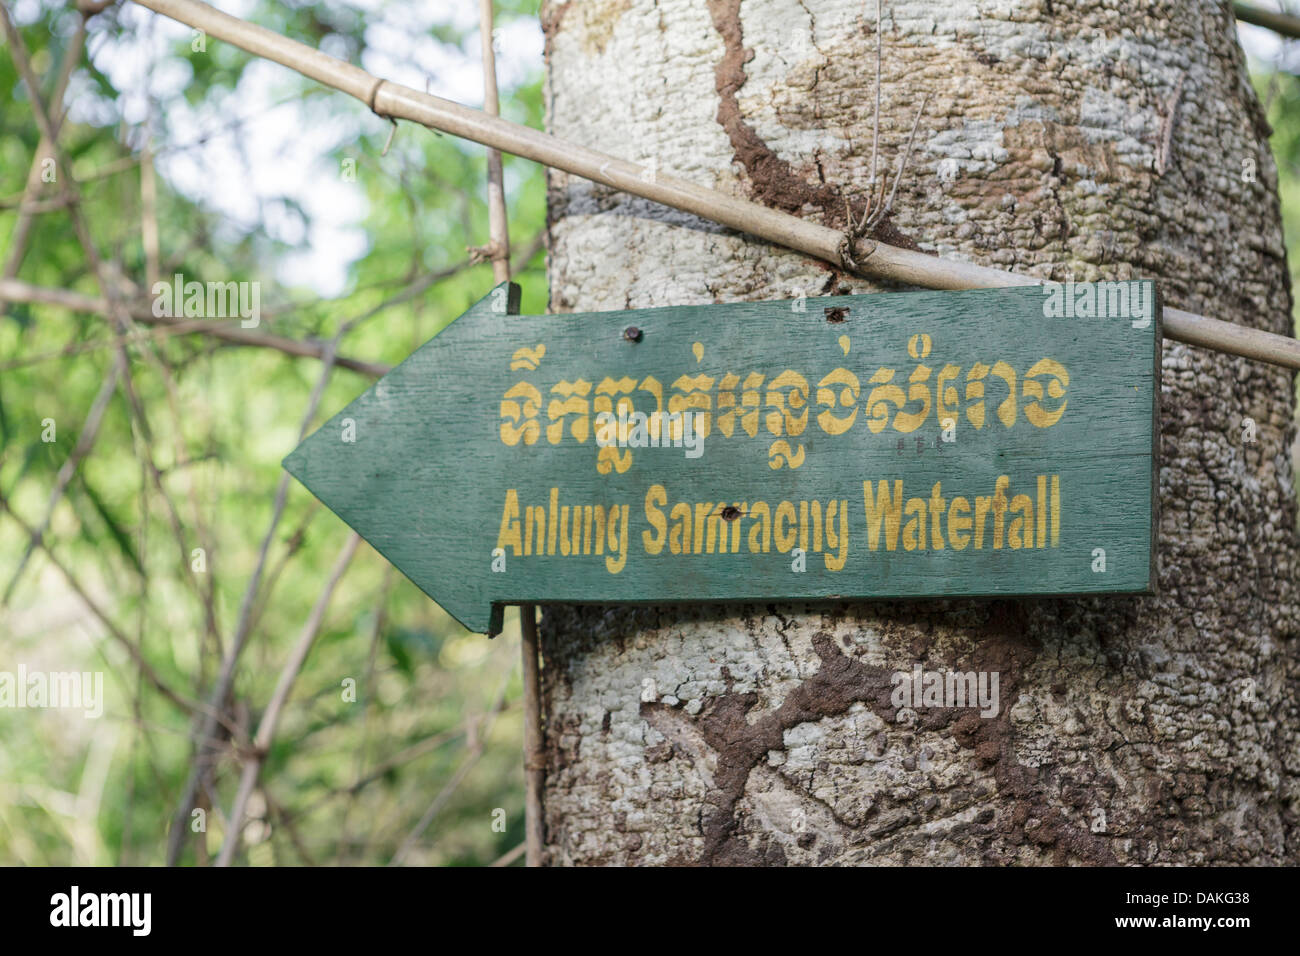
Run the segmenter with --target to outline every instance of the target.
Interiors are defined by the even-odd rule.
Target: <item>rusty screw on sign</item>
[[[630,342],[639,342],[642,338],[643,333],[641,329],[635,326],[629,326],[624,330],[623,335],[624,339]]]

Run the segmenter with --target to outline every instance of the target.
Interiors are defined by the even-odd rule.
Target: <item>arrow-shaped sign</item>
[[[302,443],[283,465],[432,598],[472,631],[498,632],[503,605],[514,603],[608,603],[1147,592],[1152,588],[1160,304],[1153,282],[1135,281],[956,292],[895,293],[580,314],[517,316],[518,286],[503,283]]]

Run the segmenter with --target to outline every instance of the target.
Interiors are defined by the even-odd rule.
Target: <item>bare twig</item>
[[[216,338],[241,346],[269,348],[297,357],[323,359],[329,347],[324,343],[300,341],[244,328],[236,324],[214,320],[199,320],[153,315],[149,308],[139,307],[130,310],[132,318],[139,323],[170,327],[180,333],[196,333]],[[43,304],[57,306],[76,312],[95,314],[108,314],[111,305],[105,300],[62,289],[50,289],[11,279],[0,279],[0,302],[7,301]],[[336,365],[374,377],[379,377],[392,369],[389,365],[340,356],[334,360]]]
[[[58,170],[62,173],[63,192],[72,199],[67,207],[74,231],[85,255],[89,267],[110,307],[110,314],[120,326],[119,331],[125,333],[132,321],[121,305],[116,285],[108,277],[79,206],[79,195],[69,159],[58,140],[57,131],[41,98],[38,84],[32,70],[26,45],[13,23],[4,4],[0,4],[0,23],[10,48],[10,55],[28,93],[31,108],[39,129],[48,144]],[[130,382],[130,369],[124,348],[119,348],[118,353],[120,375],[124,386]]]
[[[159,231],[157,217],[157,189],[152,144],[146,143],[142,149],[140,169],[141,213],[141,234],[146,263],[146,284],[151,289],[160,279],[161,269],[159,245]]]
[[[509,258],[510,252],[507,215],[504,196],[502,156],[499,149],[489,147],[487,156],[488,166],[488,198],[490,233],[490,257],[493,265],[494,281],[499,284],[510,279]],[[488,116],[499,117],[499,100],[495,68],[493,25],[493,0],[480,0],[480,45],[483,64],[484,86],[484,111]]]
[[[525,853],[527,845],[522,842],[490,864],[491,867],[507,867]]]
[[[880,210],[880,217],[889,214],[892,210],[893,202],[899,183],[903,177],[909,162],[917,129],[927,106],[930,93],[927,90],[913,123],[904,153],[900,160],[898,169],[893,181],[888,198]]]
[[[481,757],[484,751],[482,739],[477,733],[477,721],[469,720],[467,724],[467,734],[470,739],[466,756],[451,778],[438,793],[425,812],[400,846],[390,861],[389,866],[401,865],[427,828],[454,794],[461,783]],[[503,708],[505,693],[513,667],[503,675],[493,704],[484,718],[487,722],[483,736],[489,732]]]
[[[140,517],[137,547],[140,558],[139,592],[138,597],[136,643],[144,659],[148,615],[149,579],[148,562],[149,496],[142,465],[139,499]],[[137,666],[131,704],[132,712],[131,736],[127,761],[127,766],[134,769],[137,749],[141,738],[147,736],[142,725],[143,711],[144,675]],[[119,860],[124,866],[130,860],[135,791],[135,773],[130,771],[127,775],[127,790],[124,810]]]
[[[204,770],[204,757],[209,751],[217,721],[233,683],[236,665],[244,649],[251,629],[252,611],[265,567],[270,547],[287,501],[289,474],[283,471],[278,484],[270,522],[260,547],[258,557],[241,602],[234,637],[224,656],[217,680],[208,698],[208,709],[194,734],[194,742],[198,752],[173,819],[168,843],[167,866],[175,865],[179,857],[190,811],[193,807],[201,776]],[[323,369],[310,398],[300,429],[299,440],[303,438],[314,416],[334,363],[334,351],[337,346],[337,336],[327,347]]]
[[[43,541],[38,540],[36,530],[25,522],[14,510],[5,496],[0,493],[0,509],[9,515],[34,544],[42,549],[46,556],[85,605],[103,625],[111,637],[125,649],[144,677],[165,697],[183,711],[190,713],[200,713],[203,708],[199,703],[186,698],[172,689],[142,655],[139,648],[118,627],[62,562]]]
[[[541,730],[538,649],[535,624],[537,611],[533,605],[521,605],[521,618],[534,622],[531,631],[521,626],[521,644],[524,711],[523,749],[526,770],[525,785],[527,866],[540,866],[542,852],[542,768],[532,769],[532,753],[541,748]],[[495,148],[488,148],[488,197],[490,228],[490,244],[483,251],[492,261],[495,282],[500,283],[510,280],[508,220],[505,204],[501,152]],[[493,0],[480,0],[480,33],[484,78],[484,110],[489,117],[500,116],[493,44]],[[405,843],[395,862],[407,848]]]
[[[254,112],[226,122],[186,142],[169,144],[154,150],[153,157],[188,151],[206,145],[215,138],[260,118],[289,103],[323,91],[309,89],[295,93]],[[85,171],[78,181],[83,185],[114,176],[132,169],[142,163],[143,153],[137,153],[106,162],[101,166]],[[11,206],[20,201],[25,193],[19,193],[2,198],[0,206]],[[263,309],[263,315],[267,314],[269,310]]]
[[[47,199],[31,200],[20,199],[10,202],[0,202],[0,207],[16,209],[22,218],[20,222],[30,222],[34,216],[64,209],[71,203],[72,199],[64,193]],[[19,247],[15,246],[13,251],[17,252]],[[13,267],[16,274],[17,262]]]
[[[41,211],[39,205],[31,201],[39,192],[43,181],[42,177],[44,162],[49,150],[49,143],[42,135],[31,165],[23,195],[26,201],[19,206],[19,213],[10,242],[10,254],[0,275],[0,279],[7,279],[16,276],[23,260],[34,213]],[[65,54],[50,102],[54,111],[53,122],[54,131],[57,135],[65,117],[62,104],[71,74],[82,54],[86,33],[85,14],[77,20],[73,36]],[[62,208],[65,198],[54,200],[54,208]]]
[[[246,809],[277,728],[281,714],[294,684],[318,633],[330,600],[357,548],[361,538],[354,532],[350,532],[347,541],[282,670],[275,689],[259,724],[251,752],[245,760],[237,795],[231,811],[230,822],[216,865],[222,867],[229,865],[238,847]]]
[[[282,826],[289,835],[290,842],[302,863],[308,866],[317,866],[317,861],[308,849],[291,816],[287,813],[286,809],[265,787],[263,791],[267,803],[268,811],[274,818],[279,826]]]
[[[361,740],[356,752],[354,776],[359,780],[369,759],[372,721],[374,716],[373,693],[369,690],[374,687],[375,671],[379,647],[387,626],[389,600],[393,583],[394,568],[389,564],[384,571],[380,593],[371,628],[366,666],[361,684],[366,690],[361,704],[362,710]],[[350,816],[361,788],[349,789],[349,798],[343,808],[338,828],[340,835],[340,863],[344,862],[342,855],[348,851]]]
[[[44,514],[35,528],[0,600],[0,609],[7,606],[35,549],[42,544],[54,512],[79,464],[92,448],[98,436],[104,413],[116,388],[118,380],[118,367],[114,365],[106,371],[103,381],[87,415],[72,451],[60,467],[50,492]]]
[[[161,476],[151,453],[151,434],[146,413],[133,384],[129,357],[122,341],[133,327],[130,315],[121,299],[120,290],[105,269],[79,205],[79,192],[70,161],[58,140],[57,131],[41,98],[38,84],[33,73],[25,43],[13,23],[5,6],[0,3],[0,24],[10,46],[10,55],[28,93],[32,110],[40,130],[54,156],[57,168],[61,171],[64,194],[72,198],[67,210],[76,235],[92,274],[109,306],[108,310],[120,337],[114,355],[117,383],[123,390],[134,419],[144,435],[145,460],[156,487],[164,501],[183,562],[186,551],[183,531],[174,505],[162,484]],[[197,581],[189,581],[202,600],[202,592]]]

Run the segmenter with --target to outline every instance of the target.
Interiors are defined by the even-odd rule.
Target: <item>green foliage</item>
[[[1282,72],[1258,72],[1253,75],[1253,80],[1273,132],[1269,142],[1278,170],[1278,186],[1289,265],[1294,289],[1300,279],[1300,77]],[[1300,322],[1300,308],[1295,313]]]
[[[523,834],[517,623],[495,641],[467,633],[363,544],[334,594],[269,750],[238,862],[387,864],[463,765],[471,767],[405,857],[405,863],[484,864],[515,848]],[[119,386],[93,445],[55,508],[46,537],[51,553],[172,690],[187,700],[206,697],[231,641],[283,474],[279,460],[296,445],[322,363],[195,334],[156,335],[141,322],[126,345],[139,418]],[[395,365],[493,286],[490,265],[464,266],[467,248],[488,242],[484,150],[404,123],[384,155],[391,125],[339,94],[323,92],[285,69],[277,73],[275,98],[292,102],[303,130],[342,124],[337,146],[300,174],[316,196],[362,197],[365,246],[338,296],[280,282],[281,264],[317,239],[313,208],[294,193],[262,198],[255,220],[231,222],[212,193],[181,189],[166,175],[171,157],[196,148],[194,129],[179,120],[199,114],[207,137],[228,125],[231,162],[251,143],[240,124],[257,121],[247,103],[251,58],[215,40],[198,54],[182,36],[151,67],[178,71],[176,89],[150,106],[159,168],[157,217],[163,277],[261,283],[263,333],[322,342],[373,310],[339,341],[339,354]],[[167,829],[192,763],[191,717],[151,686],[101,620],[83,604],[49,555],[37,550],[0,617],[0,671],[104,671],[104,716],[94,721],[76,711],[0,709],[0,864],[162,863]],[[0,311],[0,493],[28,525],[37,525],[115,353],[110,316],[21,303]],[[239,749],[224,735],[206,795],[207,834],[191,834],[182,861],[208,862],[221,847],[245,749],[349,532],[345,526],[294,481],[273,537],[232,697]],[[142,131],[105,49],[141,39],[140,23],[116,8],[89,22],[93,65],[83,58],[70,87],[95,120],[69,122],[60,140],[73,162],[92,236],[111,271],[136,284],[130,302],[149,308],[139,159]],[[6,51],[0,55],[0,263],[10,256],[19,199],[40,137],[29,101]],[[262,3],[250,19],[355,61],[377,16],[346,4]],[[65,211],[37,215],[17,278],[36,286],[102,296]],[[511,234],[516,250],[527,247],[545,224],[544,172],[529,163],[506,159]],[[49,6],[20,28],[48,97],[72,29],[65,8]],[[308,427],[313,428],[369,386],[364,375],[335,369]],[[504,115],[541,126],[540,73],[521,86],[502,89]],[[0,591],[10,585],[28,541],[18,524],[0,511]],[[536,253],[519,275],[528,309],[546,309],[542,256]],[[477,55],[477,31],[441,26],[434,39]],[[40,440],[46,417],[58,423],[55,443]],[[206,571],[190,570],[195,548],[203,548]],[[354,184],[339,175],[348,159],[356,161]],[[423,288],[421,278],[445,271],[448,276]],[[217,631],[206,624],[210,599]]]

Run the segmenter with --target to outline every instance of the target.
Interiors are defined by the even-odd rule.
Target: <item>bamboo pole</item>
[[[362,69],[263,28],[224,14],[199,0],[135,0],[139,4],[361,100],[380,116],[405,119],[699,216],[826,261],[859,275],[935,289],[950,290],[1044,284],[1045,280],[899,248],[868,238],[854,240],[837,230],[658,172],[651,176],[643,167],[420,91],[374,77]],[[1164,335],[1176,341],[1300,370],[1300,342],[1289,337],[1167,307],[1164,313]]]
[[[1237,20],[1271,30],[1283,36],[1300,39],[1300,18],[1284,13],[1261,9],[1245,3],[1233,2],[1233,9]]]
[[[499,284],[510,279],[508,222],[504,194],[502,154],[499,149],[489,148],[487,153],[490,256],[493,267],[494,281]],[[493,28],[493,0],[480,0],[480,35],[484,77],[484,112],[491,117],[499,117],[499,96],[496,76]]]

